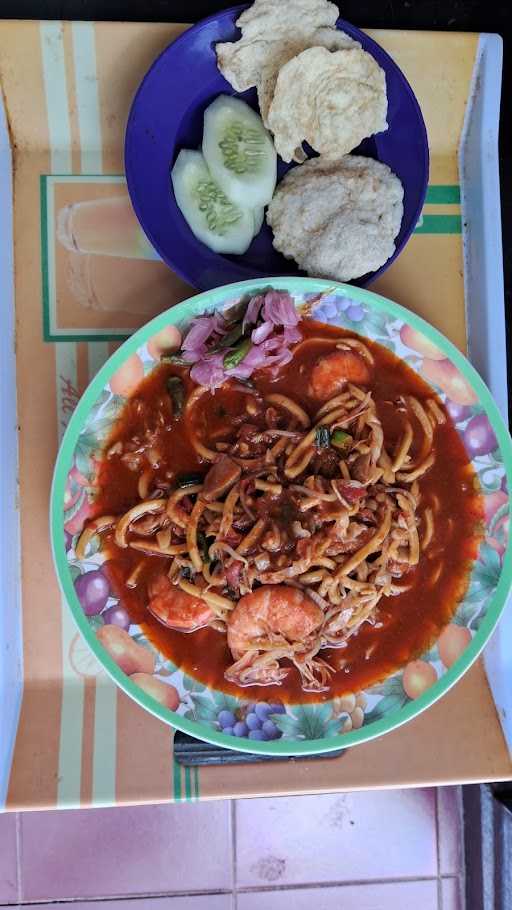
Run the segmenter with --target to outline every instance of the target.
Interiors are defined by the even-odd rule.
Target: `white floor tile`
[[[372,879],[431,877],[437,876],[435,820],[435,794],[434,790],[419,789],[413,790],[357,793],[238,801],[236,807],[237,829],[237,881],[239,886],[263,886],[334,882],[357,882]]]
[[[238,895],[238,910],[291,910],[343,910],[438,910],[437,889],[437,880],[416,882],[376,884],[322,888],[289,889],[278,891],[245,893]]]

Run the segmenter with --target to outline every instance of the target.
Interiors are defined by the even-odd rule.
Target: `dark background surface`
[[[512,28],[512,0],[497,2],[490,0],[344,0],[340,5],[342,17],[360,27],[489,32],[500,33],[504,39],[504,62],[500,141],[500,163],[505,283],[505,301],[507,316],[512,310],[512,70],[510,59]],[[207,15],[236,4],[237,0],[225,2],[221,0],[140,0],[0,0],[0,18],[10,18],[157,21],[172,21],[195,22]],[[507,318],[507,328],[509,374],[512,378],[512,318]],[[508,399],[512,406],[512,395]]]

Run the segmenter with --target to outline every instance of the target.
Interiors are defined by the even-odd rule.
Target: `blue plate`
[[[303,274],[292,261],[286,259],[272,247],[272,231],[266,224],[243,256],[223,256],[211,251],[193,235],[176,204],[170,178],[170,171],[180,149],[200,147],[202,139],[204,109],[221,93],[235,94],[217,68],[215,46],[218,41],[233,41],[241,34],[234,23],[245,7],[239,6],[211,16],[186,31],[159,56],[143,79],[133,102],[127,125],[125,144],[125,170],[132,204],[146,235],[164,261],[187,282],[202,290],[245,279]],[[406,243],[417,223],[423,206],[428,180],[428,143],[425,125],[417,100],[404,75],[386,52],[363,32],[339,19],[337,26],[359,42],[385,71],[388,97],[388,130],[367,140],[355,151],[387,164],[404,185],[404,215],[394,254],[380,269],[352,283],[365,287],[389,267]],[[256,89],[238,95],[258,111]],[[279,162],[278,180],[291,166]]]

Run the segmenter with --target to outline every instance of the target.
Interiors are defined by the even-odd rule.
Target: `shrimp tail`
[[[241,687],[256,685],[264,686],[275,685],[280,685],[287,676],[290,670],[279,666],[278,660],[275,653],[259,655],[257,651],[248,651],[225,671],[225,679]]]
[[[302,661],[294,657],[293,662],[301,675],[302,687],[304,691],[317,692],[328,691],[330,678],[334,671],[332,667],[327,662],[322,659],[316,659],[308,658]]]

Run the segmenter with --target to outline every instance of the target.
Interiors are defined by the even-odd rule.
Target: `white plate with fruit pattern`
[[[391,731],[429,707],[462,676],[481,651],[497,623],[510,590],[512,557],[509,542],[509,486],[512,468],[512,442],[490,393],[471,365],[450,342],[426,322],[395,303],[363,289],[306,278],[273,279],[272,286],[290,292],[296,307],[322,323],[342,327],[387,347],[425,380],[442,400],[462,440],[480,484],[485,514],[484,535],[472,564],[468,587],[449,621],[425,653],[408,655],[402,666],[364,691],[346,691],[333,698],[284,703],[276,686],[275,695],[262,702],[255,686],[236,696],[208,686],[156,649],[139,625],[133,625],[102,572],[103,555],[93,539],[85,558],[77,558],[75,544],[92,509],[97,489],[97,467],[103,447],[128,397],[143,377],[153,369],[168,339],[186,331],[193,317],[226,308],[245,295],[268,286],[268,281],[244,282],[203,293],[165,312],[134,334],[105,364],[84,394],[71,419],[57,459],[51,498],[51,534],[56,571],[62,591],[87,646],[77,641],[73,659],[79,673],[94,655],[121,688],[143,707],[167,723],[198,738],[226,747],[258,753],[286,756],[326,752],[352,746]]]

